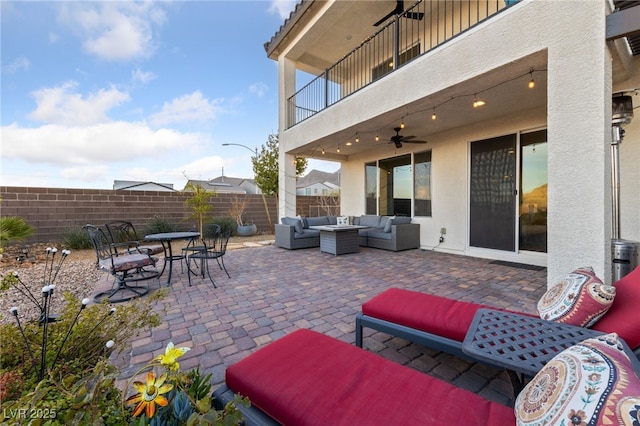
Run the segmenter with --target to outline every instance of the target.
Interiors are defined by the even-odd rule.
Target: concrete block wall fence
[[[180,229],[188,230],[196,227],[196,220],[189,217],[191,212],[185,205],[185,200],[189,197],[188,193],[176,192],[56,188],[15,187],[0,186],[0,216],[19,216],[36,229],[35,234],[24,243],[43,242],[58,242],[68,228],[89,223],[100,225],[113,220],[130,220],[141,234],[152,217],[159,216]],[[260,234],[271,235],[274,231],[270,228],[262,195],[246,194],[249,200],[244,219],[251,219],[256,225]],[[210,201],[212,208],[208,216],[215,217],[225,217],[236,194],[216,194]],[[311,207],[320,204],[322,197],[305,196],[297,198],[297,211],[306,216]],[[273,197],[265,197],[272,223],[279,223],[277,200]]]

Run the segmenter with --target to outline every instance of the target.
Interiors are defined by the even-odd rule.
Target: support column
[[[296,186],[294,156],[287,153],[293,141],[289,141],[286,130],[287,129],[289,113],[288,98],[295,93],[296,82],[295,75],[296,71],[295,62],[286,58],[284,54],[279,57],[278,64],[279,110],[279,190],[278,198],[279,203],[278,207],[279,217],[296,216]]]
[[[611,228],[611,199],[610,168],[612,69],[610,53],[602,39],[605,29],[605,2],[581,3],[579,22],[589,22],[592,29],[588,36],[576,26],[567,25],[562,37],[556,37],[549,48],[548,65],[548,133],[549,137],[548,170],[549,174],[548,201],[549,216],[548,231],[548,284],[554,284],[570,271],[580,266],[592,266],[598,276],[607,281],[611,274],[611,254],[610,250]]]

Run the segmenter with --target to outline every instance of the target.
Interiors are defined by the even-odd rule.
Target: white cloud
[[[219,176],[222,174],[222,170],[225,164],[225,160],[219,156],[209,156],[200,158],[190,163],[181,166],[181,173],[190,179],[201,180],[208,180]]]
[[[224,100],[220,99],[211,100],[204,98],[199,90],[164,103],[161,111],[151,116],[149,121],[154,125],[163,125],[191,121],[203,122],[216,119],[218,113],[223,111],[221,104]]]
[[[260,98],[261,97],[265,95],[269,88],[268,88],[267,84],[266,84],[262,82],[258,82],[253,84],[249,86],[249,92],[254,95]]]
[[[76,181],[81,181],[88,182],[99,181],[103,179],[108,173],[109,169],[106,165],[93,165],[89,166],[85,166],[67,168],[60,170],[60,176],[65,179]]]
[[[145,72],[138,68],[137,68],[132,71],[132,80],[134,83],[139,83],[143,85],[145,85],[156,78],[157,76],[152,72]]]
[[[29,118],[46,123],[76,126],[93,125],[110,121],[107,115],[107,111],[129,100],[129,95],[114,88],[101,89],[96,93],[91,93],[85,97],[74,91],[78,85],[75,81],[68,81],[57,87],[45,88],[37,90],[32,93],[37,105],[35,110],[29,114]]]
[[[165,12],[152,2],[105,2],[101,3],[87,2],[65,2],[61,9],[60,20],[76,31],[83,40],[83,48],[89,53],[107,60],[128,60],[134,58],[143,58],[151,56],[155,49],[153,36],[154,26],[161,26],[166,21]]]
[[[297,2],[296,0],[272,0],[269,9],[269,13],[277,13],[281,19],[285,19],[289,17],[291,11],[293,11]]]
[[[186,147],[197,149],[209,142],[208,136],[197,133],[182,133],[169,129],[152,130],[144,123],[114,122],[83,127],[68,127],[57,125],[47,125],[36,128],[22,128],[15,124],[1,127],[2,157],[8,159],[18,159],[26,162],[75,166],[87,166],[108,163],[125,163],[143,159],[158,158],[169,155],[173,152],[184,152]]]
[[[58,34],[51,32],[49,32],[48,37],[49,43],[52,44],[56,44],[59,40],[60,38]]]
[[[29,59],[23,56],[18,56],[20,57],[15,58],[12,62],[7,65],[3,67],[4,71],[9,74],[13,74],[21,70],[26,71],[30,69],[30,63]]]

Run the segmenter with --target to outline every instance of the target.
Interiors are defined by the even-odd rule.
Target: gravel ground
[[[95,252],[84,250],[71,252],[64,261],[56,278],[53,283],[56,287],[52,298],[51,313],[59,313],[64,305],[64,293],[69,292],[81,300],[86,297],[90,297],[94,289],[95,284],[104,274],[95,268]],[[0,263],[0,273],[3,277],[7,274],[16,272],[22,282],[41,304],[42,302],[42,288],[49,279],[45,279],[45,256],[40,254],[46,252],[38,247],[29,250],[29,259],[22,262],[16,261],[16,253],[7,250]],[[20,321],[25,322],[39,317],[39,308],[19,290],[26,292],[26,288],[18,283],[0,294],[0,323],[16,322],[9,310],[13,306],[17,307]],[[59,264],[61,249],[54,258],[52,277]],[[47,276],[48,278],[51,263],[50,260],[47,266]]]

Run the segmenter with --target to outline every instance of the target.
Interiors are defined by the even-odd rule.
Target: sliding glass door
[[[517,190],[516,183],[516,135],[514,134],[471,143],[470,205],[470,245],[475,247],[509,251],[515,251],[515,227]]]

